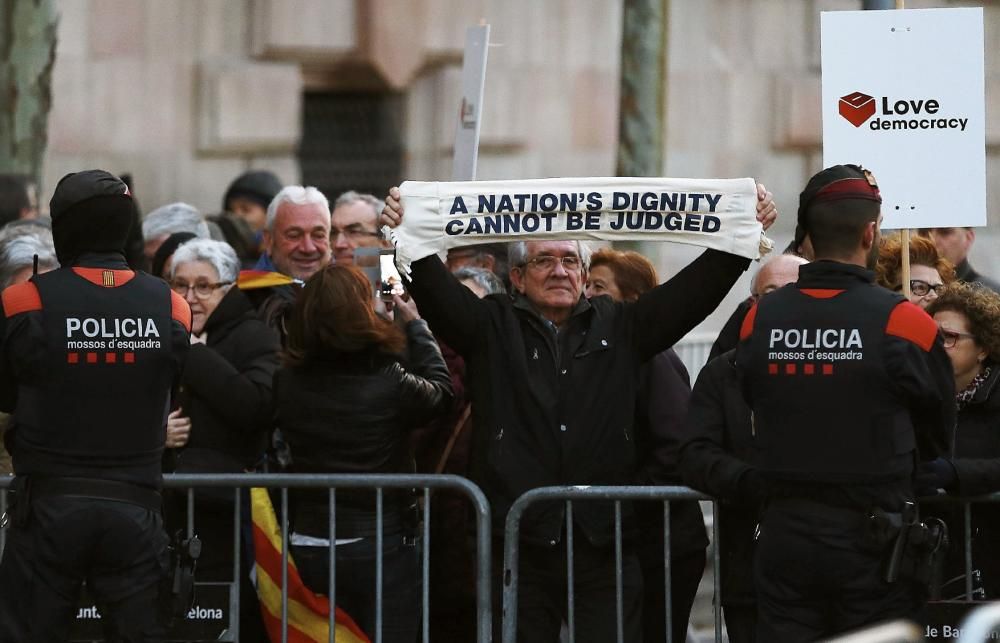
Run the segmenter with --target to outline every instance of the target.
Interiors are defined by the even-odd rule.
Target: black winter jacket
[[[754,399],[756,441],[760,449],[761,470],[769,448],[781,454],[784,471],[764,473],[771,483],[765,491],[771,497],[802,498],[868,512],[873,506],[894,512],[914,498],[912,473],[915,462],[949,455],[955,423],[953,369],[931,318],[913,305],[874,284],[874,273],[857,265],[828,260],[819,260],[800,267],[798,280],[762,298],[748,313],[735,358],[745,397]],[[808,378],[804,365],[802,375],[784,379],[759,376],[767,370],[768,323],[765,319],[778,319],[801,325],[816,319],[812,302],[827,302],[842,319],[855,318],[862,332],[881,333],[876,353],[871,353],[858,377],[872,377],[873,388],[859,393],[858,380],[843,378]],[[851,474],[850,458],[861,457],[842,448],[849,438],[858,442],[876,436],[881,450],[863,453],[865,457],[879,452],[885,458],[885,471]],[[787,441],[776,439],[764,440],[762,434],[791,436],[797,425],[812,428],[833,424],[835,417],[843,423],[835,441],[829,433],[814,436],[810,443],[801,440],[793,457]],[[877,413],[898,413],[901,424],[876,425]],[[881,309],[888,315],[887,321],[872,321],[872,312]],[[822,476],[808,469],[821,461],[826,472]],[[789,360],[792,373],[797,362],[806,363],[803,357]],[[841,471],[831,471],[831,466],[843,468],[843,481],[835,481]],[[888,450],[886,436],[894,437]],[[774,350],[783,352],[780,342]]]
[[[685,366],[673,349],[668,349],[645,363],[640,372],[640,384],[636,409],[636,447],[638,468],[635,485],[683,485],[678,465],[683,426],[687,413],[691,391],[689,375]],[[687,500],[670,502],[671,556],[676,557],[704,550],[709,544],[699,501]],[[663,534],[663,503],[645,502],[636,504],[637,523],[643,535]]]
[[[274,373],[277,369],[279,345],[277,334],[259,321],[249,299],[236,287],[230,289],[207,320],[204,328],[208,344],[193,344],[182,376],[179,404],[192,423],[189,443],[176,454],[176,470],[182,472],[240,472],[257,462],[265,451],[271,425],[271,392]]]
[[[755,601],[752,570],[755,532],[760,506],[759,499],[748,493],[743,479],[751,470],[757,456],[751,425],[751,412],[743,397],[737,372],[733,362],[735,353],[733,349],[710,361],[701,371],[692,393],[680,461],[684,482],[693,488],[716,497],[721,501],[719,514],[721,567],[721,599],[723,605],[746,604]]]
[[[1000,293],[1000,283],[993,279],[980,274],[974,269],[966,258],[959,264],[955,267],[957,280],[971,283],[980,283],[995,292]]]
[[[955,435],[955,456],[952,461],[957,475],[957,483],[947,491],[963,496],[975,496],[1000,491],[1000,364],[993,363],[990,376],[977,391],[973,399],[958,412],[958,424]],[[1000,534],[1000,509],[993,503],[971,505],[973,570],[980,570],[987,600],[1000,599],[1000,561],[996,554],[996,547]],[[963,506],[959,503],[939,504],[927,503],[923,512],[925,516],[933,515],[944,519],[948,525],[951,544],[942,581],[957,580],[944,588],[942,598],[964,597],[965,537]]]
[[[277,423],[289,445],[292,461],[290,469],[296,473],[405,473],[414,471],[413,460],[408,451],[408,433],[415,427],[428,422],[437,414],[447,411],[452,399],[451,378],[439,348],[423,320],[409,322],[406,328],[409,354],[405,370],[397,357],[372,349],[313,361],[302,366],[281,368],[275,376],[275,402]],[[367,491],[337,493],[337,538],[368,536],[375,533],[375,494]],[[296,532],[324,538],[329,536],[328,493],[302,490],[293,494],[292,520]],[[384,514],[386,534],[399,530],[410,502],[405,494],[386,494]]]
[[[636,474],[634,438],[635,405],[641,364],[671,346],[714,310],[750,261],[710,249],[664,284],[642,295],[636,303],[616,303],[606,296],[589,301],[581,297],[570,317],[559,330],[535,311],[524,296],[492,295],[480,300],[453,277],[435,255],[413,263],[410,291],[436,334],[466,358],[474,430],[470,472],[491,503],[494,529],[501,533],[511,504],[522,494],[534,488],[557,485],[630,485]],[[564,502],[536,504],[524,516],[521,533],[527,541],[554,545],[560,541],[564,522]],[[613,512],[608,502],[579,502],[574,507],[575,522],[592,543],[600,545],[612,540]]]

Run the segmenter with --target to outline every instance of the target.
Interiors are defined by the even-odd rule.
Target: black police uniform
[[[755,564],[759,612],[758,641],[809,641],[885,619],[920,616],[924,592],[907,579],[888,584],[883,578],[885,558],[891,545],[869,536],[869,513],[876,508],[895,513],[913,498],[912,477],[916,459],[930,459],[947,451],[954,415],[951,367],[931,317],[899,295],[874,285],[874,273],[858,266],[832,261],[820,261],[801,267],[798,281],[770,294],[751,309],[743,323],[736,361],[752,412],[753,431],[760,450],[759,472],[768,485],[768,501],[761,517]]]
[[[13,424],[6,437],[16,473],[14,506],[8,513],[8,538],[0,568],[0,642],[67,640],[84,580],[97,603],[108,640],[151,641],[162,635],[157,600],[167,564],[167,540],[160,513],[161,459],[172,386],[180,372],[189,343],[190,309],[163,281],[129,269],[120,250],[129,227],[116,226],[132,206],[124,184],[105,172],[91,171],[67,176],[57,187],[51,207],[56,248],[64,267],[3,291],[2,351],[0,355],[0,409],[13,411]]]

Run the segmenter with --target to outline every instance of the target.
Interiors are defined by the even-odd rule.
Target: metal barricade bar
[[[429,564],[431,490],[447,490],[461,493],[472,505],[476,531],[476,641],[489,643],[492,633],[490,508],[484,494],[477,486],[463,477],[451,475],[372,474],[168,474],[164,476],[164,489],[186,489],[187,509],[185,519],[185,531],[189,537],[197,531],[194,521],[194,489],[232,489],[234,494],[233,564],[234,588],[230,595],[230,615],[238,614],[240,583],[241,490],[256,487],[281,489],[282,588],[281,593],[281,641],[288,641],[288,558],[289,552],[288,511],[288,489],[328,489],[330,514],[329,597],[330,642],[335,639],[336,571],[336,489],[374,490],[376,495],[376,603],[374,642],[381,643],[383,604],[382,597],[383,491],[423,489],[424,506],[422,581],[423,642],[429,642]],[[12,476],[0,476],[0,512],[7,508],[7,492]],[[0,557],[5,543],[6,530],[0,530]],[[238,617],[236,617],[233,635],[238,640]]]
[[[534,503],[546,501],[566,501],[567,591],[567,613],[569,640],[573,641],[575,636],[572,546],[573,542],[572,507],[574,501],[615,500],[614,510],[617,641],[623,641],[623,570],[621,501],[633,500],[663,501],[665,505],[665,540],[667,597],[670,591],[669,546],[669,502],[675,500],[712,500],[708,496],[685,487],[625,486],[571,486],[538,488],[527,492],[514,502],[507,516],[504,535],[503,606],[502,643],[516,643],[517,621],[517,600],[519,580],[520,528],[524,512]],[[718,582],[719,577],[718,532],[718,520],[715,520],[716,553],[714,559],[716,586],[716,597],[714,603],[717,642],[721,642],[721,595]],[[671,618],[668,605],[666,637],[669,643],[672,637]],[[713,512],[718,509],[713,503]]]

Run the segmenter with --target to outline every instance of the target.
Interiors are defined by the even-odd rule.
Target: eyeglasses
[[[330,239],[336,239],[341,234],[353,241],[358,241],[370,237],[378,237],[380,233],[367,230],[360,224],[354,224],[342,229],[331,227],[330,232]]]
[[[570,272],[581,269],[582,263],[580,257],[571,255],[569,256],[558,257],[546,255],[541,255],[528,260],[523,264],[542,272],[547,272],[553,270],[557,263],[561,263],[564,269]]]
[[[189,291],[193,290],[197,298],[204,299],[211,297],[215,290],[230,285],[235,282],[204,283],[202,282],[191,284],[181,281],[175,281],[170,283],[171,290],[182,296],[186,297]]]
[[[944,348],[953,348],[961,338],[968,338],[973,339],[975,338],[974,334],[948,330],[940,327],[939,330],[942,340]]]
[[[917,296],[927,296],[932,290],[938,297],[942,294],[946,287],[946,284],[942,283],[936,284],[933,285],[925,281],[916,279],[911,279],[909,283],[911,293]]]

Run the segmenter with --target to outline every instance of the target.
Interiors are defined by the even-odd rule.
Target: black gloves
[[[932,461],[919,463],[915,478],[915,491],[918,496],[928,496],[937,495],[940,489],[947,491],[957,483],[957,474],[953,465],[949,460],[940,457]]]

